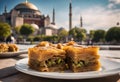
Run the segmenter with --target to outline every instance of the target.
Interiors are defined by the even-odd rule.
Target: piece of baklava
[[[16,44],[7,44],[8,46],[8,52],[17,52],[19,49]]]
[[[89,47],[85,48],[81,47],[69,47],[69,49],[68,47],[66,51],[67,55],[66,53],[67,57],[67,62],[70,69],[74,72],[79,72],[92,71],[96,71],[100,69],[99,54],[98,53],[99,47]]]
[[[19,49],[16,44],[11,44],[1,43],[0,46],[0,52],[17,52]]]
[[[34,47],[48,47],[49,46],[49,42],[47,41],[43,41],[41,42]]]
[[[73,41],[69,41],[69,42],[65,44],[68,46],[73,46],[77,45],[77,43]]]
[[[63,49],[63,45],[60,43],[58,43],[56,47],[56,48],[61,49]]]
[[[3,52],[8,52],[8,45],[4,43],[1,43],[0,46],[0,50],[1,54]]]
[[[41,42],[34,47],[47,47],[52,46],[50,47],[55,47],[55,45],[47,41],[43,41]]]
[[[66,67],[65,62],[66,54],[65,56],[66,52],[63,50],[59,49],[50,47],[51,48],[47,47],[35,47],[33,48],[29,48],[28,55],[29,55],[29,59],[28,64],[30,68],[43,72],[49,72],[60,71],[64,71]]]

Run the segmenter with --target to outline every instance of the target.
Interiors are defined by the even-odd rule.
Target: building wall
[[[58,32],[58,30],[56,29],[52,29],[52,35],[56,35]]]
[[[50,24],[50,20],[49,16],[47,16],[44,21],[44,27],[46,27]]]
[[[34,23],[38,25],[39,26],[41,26],[41,23],[40,18],[24,18],[24,23],[30,24]]]
[[[45,29],[45,35],[50,36],[52,36],[52,29]]]
[[[5,16],[4,15],[0,15],[0,22],[5,22]]]
[[[16,10],[12,10],[11,13],[11,26],[14,27],[15,27],[16,17],[18,16],[18,12]]]
[[[24,24],[24,20],[23,22],[24,19],[21,17],[16,17],[14,23],[14,27],[20,26]]]

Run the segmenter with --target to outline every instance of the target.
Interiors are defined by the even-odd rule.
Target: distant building
[[[4,12],[4,13],[0,15],[0,22],[6,22],[10,24],[12,28],[14,28],[18,26],[20,26],[26,23],[28,24],[32,24],[31,25],[36,28],[35,29],[37,28],[35,27],[39,27],[39,30],[38,28],[37,29],[38,30],[40,31],[38,33],[38,34],[53,35],[51,34],[56,33],[57,29],[57,26],[55,24],[55,11],[53,8],[53,20],[51,24],[49,15],[46,16],[43,14],[41,12],[35,5],[27,1],[26,2],[20,3],[13,8],[10,12],[7,12],[7,8],[5,5]],[[48,32],[48,28],[49,26],[49,30]]]

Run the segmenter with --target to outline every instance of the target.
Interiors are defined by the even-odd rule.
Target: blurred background
[[[49,41],[55,43],[60,43],[58,42],[64,43],[69,41],[72,40],[76,41],[78,44],[83,45],[99,45],[103,46],[107,45],[107,47],[108,48],[104,47],[100,49],[111,49],[111,45],[113,49],[119,49],[120,41],[120,16],[119,18],[120,12],[120,1],[118,0],[59,0],[61,1],[55,0],[45,0],[47,1],[39,0],[11,0],[13,1],[5,0],[0,0],[0,42],[23,44],[35,44],[41,41]]]

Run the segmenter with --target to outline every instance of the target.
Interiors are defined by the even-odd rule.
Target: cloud
[[[120,13],[119,14],[114,12],[118,12],[117,11],[105,9],[104,7],[95,7],[93,8],[88,9],[84,11],[83,12],[84,21],[85,25],[85,28],[89,30],[92,29],[102,29],[107,30],[111,27],[116,25],[117,21],[119,20],[118,17]]]
[[[59,11],[56,11],[56,23],[58,27],[64,27],[67,31],[69,28],[69,21],[68,23],[69,20],[68,11],[64,11],[63,10]]]
[[[102,6],[96,6],[89,8],[82,10],[82,9],[78,7],[74,7],[73,10],[73,26],[79,26],[80,20],[80,15],[82,15],[83,19],[83,26],[86,30],[87,28],[87,31],[91,30],[102,29],[107,30],[112,27],[115,26],[116,26],[116,24],[119,20],[120,19],[119,15],[120,13],[120,9],[116,9],[112,10],[114,9],[109,9]],[[67,30],[69,26],[68,14],[67,10],[66,12],[63,13],[63,12],[60,13],[59,11],[59,17],[57,17],[62,19],[58,20],[57,19],[58,26],[62,26],[66,27]]]
[[[120,0],[109,0],[108,8],[114,8],[119,5],[120,5]]]
[[[109,2],[116,4],[120,4],[120,0],[109,0]]]
[[[109,3],[108,6],[108,8],[114,8],[115,5],[113,3]]]

